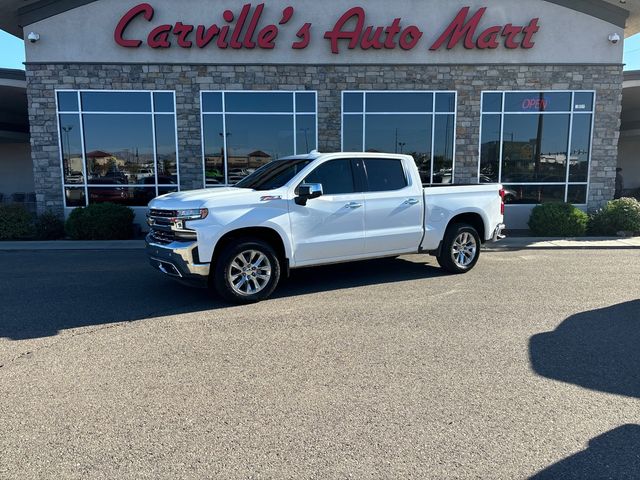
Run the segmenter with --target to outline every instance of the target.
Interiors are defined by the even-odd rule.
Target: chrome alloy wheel
[[[451,255],[453,261],[459,268],[467,268],[474,260],[477,253],[477,244],[473,234],[464,231],[457,236],[453,243]]]
[[[254,295],[262,291],[267,285],[271,278],[271,264],[266,255],[259,251],[255,250],[246,250],[237,255],[232,261],[228,270],[227,277],[233,291],[242,296]]]

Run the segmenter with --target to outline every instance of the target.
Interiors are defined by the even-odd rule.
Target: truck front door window
[[[323,195],[334,195],[354,193],[355,191],[354,178],[350,160],[334,160],[322,164],[306,177],[303,183],[319,183],[323,185]]]
[[[310,160],[296,159],[298,160],[276,160],[264,165],[235,185],[238,188],[245,188],[259,190],[268,190],[280,188],[285,185],[295,176],[310,163]]]

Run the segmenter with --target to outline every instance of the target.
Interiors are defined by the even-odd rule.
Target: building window
[[[261,166],[273,160],[292,155],[308,153],[317,149],[317,93],[310,91],[287,92],[281,91],[202,91],[201,96],[203,163],[205,186],[210,187],[235,184]]]
[[[546,92],[483,92],[479,176],[480,183],[500,182],[505,185],[507,204],[537,204],[545,202],[567,202],[586,205],[588,184],[595,99],[595,91],[550,91]]]
[[[154,197],[179,190],[177,136],[174,92],[157,91],[56,91],[59,128],[59,138],[65,200],[67,207],[76,207],[96,203],[110,202],[131,206],[146,206]]]
[[[456,92],[412,91],[393,92],[381,91],[344,91],[342,95],[342,151],[400,153],[412,155],[417,164],[423,184],[453,183],[455,166],[455,135],[457,96]]]

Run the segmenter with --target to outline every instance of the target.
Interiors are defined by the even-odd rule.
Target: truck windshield
[[[279,188],[283,186],[287,183],[305,167],[312,161],[308,159],[293,159],[289,160],[276,160],[264,165],[235,185],[236,188],[244,188],[256,190],[270,190]]]

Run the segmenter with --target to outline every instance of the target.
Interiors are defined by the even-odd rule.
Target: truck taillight
[[[501,199],[500,214],[503,215],[504,215],[505,211],[505,193],[506,193],[504,188],[502,188],[499,190],[499,194]]]

